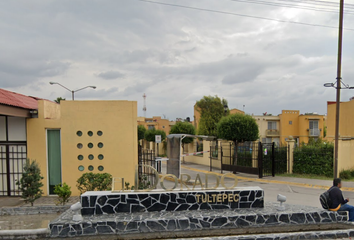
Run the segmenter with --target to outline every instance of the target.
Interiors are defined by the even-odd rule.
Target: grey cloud
[[[0,59],[0,85],[6,87],[16,87],[20,86],[33,84],[33,82],[38,82],[41,78],[46,77],[53,77],[62,75],[70,67],[70,63],[59,61],[34,61],[22,60],[17,61],[9,59],[7,63],[5,59]]]
[[[258,66],[252,65],[247,65],[245,66],[240,66],[236,68],[233,74],[225,76],[222,80],[222,83],[231,85],[233,84],[245,82],[249,82],[254,81],[257,76],[263,72],[263,68]]]
[[[332,82],[335,77],[337,38],[337,30],[296,25],[159,5],[136,1],[105,1],[91,0],[73,2],[69,0],[43,2],[38,0],[33,0],[29,6],[25,1],[0,2],[0,30],[2,34],[0,41],[0,83],[2,87],[30,95],[53,99],[61,92],[70,100],[70,93],[64,89],[56,89],[52,97],[50,86],[46,83],[54,78],[64,84],[77,80],[77,86],[98,85],[96,90],[88,89],[77,93],[77,99],[125,99],[138,101],[138,114],[142,115],[142,95],[145,91],[148,96],[148,116],[165,114],[171,118],[193,116],[193,102],[205,95],[217,95],[228,99],[230,107],[246,105],[246,112],[260,113],[267,111],[275,114],[286,108],[323,112],[326,110],[325,100],[333,100],[335,93],[329,89],[322,89],[323,82]],[[179,4],[237,13],[282,19],[288,17],[286,12],[291,12],[291,18],[297,21],[337,26],[337,16],[318,12],[306,11],[297,11],[281,8],[229,1],[225,2],[213,0],[203,2],[202,7],[200,1],[180,0]],[[343,54],[343,80],[350,85],[354,75],[352,70],[354,51],[353,32],[345,31]],[[353,15],[346,15],[345,20],[347,25],[354,21]],[[349,98],[350,90],[343,93],[343,99]]]
[[[117,71],[109,71],[105,72],[102,72],[96,75],[99,77],[103,79],[110,80],[119,78],[123,78],[125,75]]]

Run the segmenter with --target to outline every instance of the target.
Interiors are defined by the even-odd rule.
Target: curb
[[[26,229],[6,230],[0,230],[0,239],[37,239],[45,237],[48,237],[50,233],[50,230],[47,228],[40,228],[38,229]]]
[[[323,189],[325,190],[329,188],[330,186],[317,185],[301,183],[292,182],[275,180],[270,180],[262,179],[252,178],[237,176],[238,179],[242,180],[246,180],[255,182],[270,183],[282,184],[286,185],[302,187],[318,189]],[[204,170],[197,169],[184,166],[181,166],[181,168],[193,171],[205,173],[213,173],[219,176],[221,176],[224,174],[212,172]],[[344,191],[354,191],[354,188],[348,187],[342,187],[341,190]]]

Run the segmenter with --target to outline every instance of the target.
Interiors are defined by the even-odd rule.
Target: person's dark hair
[[[341,183],[341,179],[339,178],[335,178],[333,181],[333,186],[339,186],[337,185]]]

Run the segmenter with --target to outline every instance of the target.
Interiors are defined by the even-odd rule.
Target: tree
[[[238,114],[233,114],[222,118],[217,126],[218,137],[227,140],[233,141],[235,149],[234,158],[234,164],[237,164],[237,152],[238,144],[247,141],[256,141],[259,137],[259,131],[258,126],[255,120],[250,116],[237,113]]]
[[[35,160],[31,161],[28,158],[24,167],[24,171],[20,181],[17,181],[16,184],[19,185],[19,188],[22,193],[22,197],[25,201],[26,203],[29,202],[31,203],[31,206],[33,206],[34,201],[42,196],[43,192],[41,188],[42,186],[43,188],[43,183],[40,181],[44,178],[41,176],[41,172],[38,164]]]
[[[173,126],[171,127],[170,134],[186,134],[195,135],[196,133],[195,127],[190,123],[188,122],[178,122]],[[187,137],[182,140],[183,145],[185,143],[187,144],[193,142],[194,139],[189,137]]]
[[[161,135],[161,141],[162,141],[166,138],[166,134],[165,132],[161,130],[157,130],[154,128],[152,129],[146,130],[144,137],[145,139],[146,140],[150,142],[155,142],[155,135]]]
[[[146,128],[142,125],[138,125],[138,140],[144,139],[145,134],[146,130]]]
[[[212,97],[214,96],[204,96],[202,99],[196,102],[196,109],[200,114],[200,120],[198,126],[198,134],[201,135],[213,136],[217,136],[217,124],[223,116],[230,114],[228,108],[225,112],[225,110],[227,107],[227,101],[224,99],[221,100],[218,96]]]
[[[55,101],[55,102],[60,104],[60,101],[64,101],[67,99],[60,97],[59,97],[53,101]]]

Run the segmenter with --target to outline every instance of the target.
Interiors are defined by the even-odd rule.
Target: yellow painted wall
[[[243,111],[235,108],[230,110],[230,114],[235,114],[239,113],[244,115],[246,113]]]
[[[147,130],[149,126],[155,126],[153,127],[157,130],[161,130],[163,131],[168,135],[170,131],[172,125],[174,125],[174,122],[170,121],[167,119],[163,119],[159,116],[155,116],[151,118],[139,117],[137,118],[138,124],[139,125],[143,125]],[[147,122],[148,121],[150,122]]]
[[[276,134],[271,135],[267,135],[268,126],[268,122],[271,121],[275,121],[277,124],[277,129],[279,132],[280,126],[280,117],[278,116],[266,116],[261,115],[257,116],[251,116],[255,119],[259,129],[259,139],[261,142],[262,138],[279,138],[279,135],[274,135]]]
[[[346,102],[340,102],[340,116],[339,127],[338,162],[338,174],[343,170],[354,169],[354,127],[354,100]],[[327,141],[334,141],[335,133],[335,126],[336,106],[335,102],[327,102],[327,119],[326,123],[327,127]]]
[[[285,143],[286,138],[289,138],[289,136],[293,136],[294,138],[298,137],[299,133],[298,134],[299,124],[299,111],[297,110],[282,110],[282,114],[279,115],[280,119],[280,131],[281,135],[280,140],[281,143]],[[292,120],[292,124],[288,123]]]
[[[39,102],[39,117],[27,120],[27,130],[28,158],[37,160],[41,167],[42,175],[45,177],[43,181],[44,185],[44,195],[48,194],[47,164],[46,147],[46,129],[61,129],[62,181],[67,183],[70,186],[74,196],[79,194],[76,185],[76,181],[84,172],[89,172],[88,167],[91,164],[94,168],[93,173],[98,173],[98,166],[103,166],[104,170],[100,173],[108,172],[114,177],[123,177],[128,182],[132,184],[134,180],[135,166],[138,162],[137,149],[137,103],[130,101],[62,101],[60,105],[53,103],[45,103],[42,99]],[[54,109],[60,110],[60,118],[54,114]],[[86,169],[82,172],[77,169],[81,164]],[[91,160],[88,159],[88,154],[93,154],[95,159]],[[82,131],[83,135],[80,137],[76,135],[77,131]],[[80,149],[76,145],[81,142],[84,148]],[[80,154],[85,158],[81,161],[77,159]],[[88,131],[93,131],[93,136],[88,136]],[[97,131],[102,131],[102,136],[97,136]],[[103,160],[98,159],[99,154],[104,156]],[[97,143],[103,143],[103,147],[99,148]],[[88,147],[89,142],[93,144],[93,148]]]
[[[339,139],[338,156],[338,175],[341,171],[346,170],[353,170],[354,168],[354,140],[352,139]]]
[[[324,130],[324,116],[322,115],[300,115],[299,118],[299,135],[298,133],[300,143],[305,142],[303,143],[308,143],[309,139],[309,138],[314,137],[309,135],[310,134],[309,127],[309,122],[313,120],[318,121],[318,127],[320,131],[320,135],[317,137],[323,138]]]
[[[185,162],[189,163],[193,163],[202,165],[206,166],[210,166],[210,152],[207,152],[202,155],[194,156],[193,155],[184,157]],[[190,144],[188,144],[188,148],[186,147],[187,152],[186,150],[185,152],[191,153],[195,152],[196,148],[196,144],[194,140],[194,142]],[[218,159],[213,158],[212,161],[212,166],[215,168],[221,169],[221,161]],[[203,151],[209,151],[210,149],[210,141],[203,140]]]
[[[343,138],[349,138],[354,137],[354,100],[350,100],[352,101],[345,102],[341,102],[340,105],[340,115],[339,132],[339,136]],[[335,124],[336,106],[335,102],[328,102],[327,107],[327,139],[330,141],[334,141],[335,131]]]
[[[280,119],[280,126],[281,142],[285,144],[285,140],[291,136],[295,139],[299,138],[299,143],[308,143],[310,138],[309,125],[309,120],[314,120],[318,121],[318,127],[320,130],[320,134],[317,138],[323,138],[324,128],[324,122],[325,116],[316,114],[302,114],[297,110],[282,110],[282,114],[279,115]],[[288,123],[292,120],[292,124]]]

